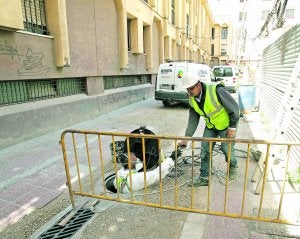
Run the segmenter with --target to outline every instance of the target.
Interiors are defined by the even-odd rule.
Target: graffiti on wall
[[[10,45],[5,39],[4,43],[1,43],[0,41],[0,55],[5,55],[9,56],[13,61],[15,57],[16,58],[19,60],[20,60],[21,55],[19,53],[17,46]]]
[[[143,97],[145,96],[147,92],[146,89],[142,89],[136,90],[138,89],[134,89],[126,92],[121,93],[111,94],[106,97],[103,102],[103,104],[110,104],[117,103],[122,101],[129,100],[134,97],[143,96]]]
[[[38,52],[36,53],[31,50],[33,49],[28,48],[27,51],[25,58],[25,60],[23,60],[23,65],[18,69],[17,70],[19,76],[29,76],[46,75],[49,71],[50,69],[51,68],[46,65],[43,64],[44,55],[42,52]]]
[[[47,75],[50,69],[47,65],[43,64],[43,59],[44,61],[45,56],[43,52],[34,52],[31,48],[27,48],[26,55],[21,54],[17,46],[10,44],[7,40],[3,40],[5,41],[0,42],[0,64],[8,69],[15,70],[18,76],[32,76]]]
[[[22,56],[19,52],[18,47],[10,44],[5,40],[4,42],[0,42],[0,64],[1,66],[6,68],[7,69],[15,70],[18,66],[19,68],[19,62]]]

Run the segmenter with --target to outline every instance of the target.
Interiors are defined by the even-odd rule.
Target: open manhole
[[[75,215],[68,221],[65,226],[62,226],[58,224],[66,217],[66,215],[59,220],[59,221],[46,231],[41,234],[38,238],[41,239],[48,239],[53,238],[58,239],[64,239],[71,238],[88,220],[95,214],[89,209],[85,208],[81,208],[81,209],[77,211]]]

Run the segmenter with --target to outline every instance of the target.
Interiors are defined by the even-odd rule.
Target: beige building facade
[[[154,85],[159,65],[169,60],[191,60],[195,62],[209,64],[211,59],[210,50],[210,34],[213,23],[212,15],[207,0],[48,0],[0,0],[0,91],[1,123],[0,130],[4,145],[12,144],[4,140],[6,134],[13,139],[19,140],[20,135],[9,135],[15,129],[22,125],[23,134],[28,138],[70,125],[91,118],[127,104],[133,103],[154,96]],[[23,102],[28,102],[25,107],[34,111],[30,114],[24,115]],[[43,129],[35,133],[33,131],[37,126]],[[15,118],[11,119],[13,111]],[[23,130],[25,125],[27,130]]]
[[[0,61],[4,64],[0,64],[0,81],[45,79],[52,78],[69,78],[84,77],[88,82],[103,81],[103,76],[130,75],[156,75],[159,64],[167,60],[191,60],[195,62],[210,63],[210,50],[209,37],[213,21],[207,1],[201,0],[167,0],[163,1],[155,0],[144,1],[140,0],[102,0],[98,1],[90,0],[56,0],[26,1],[18,0],[6,1],[2,0],[0,23]],[[24,24],[38,26],[43,22],[39,20],[41,11],[45,11],[45,33],[30,32]],[[39,61],[28,70],[29,57],[39,57]],[[104,93],[105,83],[101,83],[94,93]],[[28,6],[24,6],[25,2],[33,2]],[[44,6],[39,4],[44,1]],[[28,15],[32,19],[27,19]],[[20,72],[21,67],[24,72]]]
[[[234,60],[234,56],[232,50],[232,44],[233,40],[232,27],[229,23],[215,23],[212,28],[211,33],[211,57],[210,66],[213,67],[213,66],[230,64],[235,61]]]

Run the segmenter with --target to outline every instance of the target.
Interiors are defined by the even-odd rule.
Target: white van
[[[213,67],[213,71],[217,81],[221,81],[223,82],[225,86],[229,91],[236,92],[237,89],[239,84],[239,71],[237,66],[231,65],[223,65],[221,66],[217,66]]]
[[[182,78],[184,74],[188,71],[197,71],[200,77],[207,79],[203,82],[208,83],[215,79],[212,70],[208,65],[202,64],[192,63],[188,61],[177,61],[175,62],[164,63],[159,66],[155,89],[155,99],[161,101],[165,106],[169,106],[173,103],[178,102],[188,103],[188,97],[187,90],[182,87]]]

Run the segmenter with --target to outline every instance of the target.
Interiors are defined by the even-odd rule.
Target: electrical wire
[[[182,166],[192,166],[193,163],[195,167],[196,166],[201,166],[201,160],[200,153],[198,156],[194,156],[194,160],[192,156],[188,156],[178,157],[177,161],[177,165],[180,167],[179,170],[180,172],[182,168]],[[227,177],[227,173],[226,173],[219,169],[214,167],[212,167],[212,175],[216,175],[218,178],[219,183],[225,186],[226,185]],[[222,153],[221,149],[221,145],[215,145],[214,149],[212,152],[212,156],[216,156],[217,154]],[[246,154],[244,155],[236,155],[237,158],[247,158],[247,151],[238,149],[235,149],[235,151],[241,153]],[[234,180],[229,177],[228,178],[228,185],[232,184]],[[185,151],[189,150],[189,148],[183,148],[185,149],[181,149],[181,153]],[[200,148],[195,146],[194,150],[199,150]],[[174,177],[173,175],[170,177]]]

